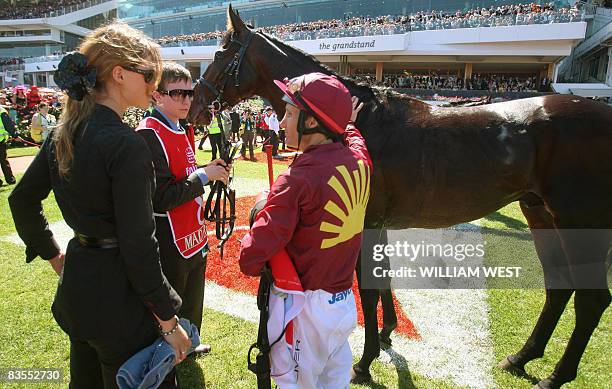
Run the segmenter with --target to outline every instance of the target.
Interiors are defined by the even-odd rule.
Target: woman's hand
[[[204,169],[204,170],[210,181],[221,181],[227,185],[229,178],[229,173],[231,170],[232,165],[230,164],[228,165],[224,160],[220,159],[216,159],[208,164]]]
[[[359,112],[360,112],[363,107],[364,104],[361,102],[360,104],[358,97],[354,96],[353,95],[351,99],[352,101],[352,111],[350,119],[350,121],[354,123],[355,122]]]
[[[178,323],[178,316],[173,316],[175,317],[167,321],[159,320],[162,332],[170,332],[177,325],[177,330],[170,335],[164,336],[164,340],[171,345],[175,353],[175,365],[181,363],[187,356],[191,345],[191,341],[186,331]]]
[[[65,254],[61,252],[57,255],[57,256],[49,260],[48,261],[58,276],[60,276],[63,269],[64,263]]]

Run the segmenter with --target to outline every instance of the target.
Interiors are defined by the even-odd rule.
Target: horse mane
[[[321,73],[332,75],[337,78],[353,93],[361,99],[369,97],[371,99],[378,100],[374,91],[374,89],[364,83],[358,83],[351,79],[340,75],[326,65],[322,63],[312,55],[285,43],[261,31],[258,32],[275,45],[281,48],[286,53],[291,55],[295,59],[299,59],[303,58],[310,61]]]
[[[345,85],[352,95],[357,97],[364,106],[358,117],[357,124],[366,138],[369,131],[381,127],[384,132],[399,130],[397,123],[410,122],[413,110],[423,110],[428,109],[429,105],[419,100],[392,90],[386,87],[370,86],[363,82],[357,82],[349,77],[341,76],[327,66],[323,64],[313,56],[283,42],[259,30],[256,32],[278,50],[283,53],[296,64],[298,68],[312,72],[316,71],[336,77]],[[221,42],[224,48],[230,43],[235,29],[230,29],[224,35]],[[253,29],[249,28],[250,33],[256,33]]]
[[[425,111],[430,109],[428,104],[417,99],[395,91],[386,87],[372,87],[363,82],[357,82],[349,77],[341,76],[327,66],[323,64],[313,56],[268,35],[260,31],[259,33],[273,45],[286,54],[301,67],[337,77],[349,90],[352,96],[357,96],[364,106],[358,117],[357,126],[368,139],[368,133],[381,130],[387,134],[402,130],[398,123],[408,123],[413,121],[418,111]],[[381,149],[370,139],[372,149]]]

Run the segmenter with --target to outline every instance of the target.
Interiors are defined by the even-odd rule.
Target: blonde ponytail
[[[87,75],[83,73],[74,72],[74,66],[68,69],[73,84],[80,88],[80,93],[75,93],[67,88],[68,94],[58,126],[53,135],[60,178],[68,179],[74,154],[75,136],[78,130],[84,128],[92,115],[94,110],[98,95],[104,91],[105,84],[110,79],[112,70],[116,66],[130,65],[134,66],[143,65],[155,71],[155,81],[159,82],[162,64],[159,46],[139,31],[130,27],[126,24],[117,22],[99,28],[93,31],[81,44],[78,51],[86,57],[87,69],[95,69],[95,81],[86,79]],[[91,88],[84,87],[91,84]]]

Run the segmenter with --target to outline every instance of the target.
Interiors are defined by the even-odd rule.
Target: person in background
[[[264,117],[265,123],[269,130],[269,138],[273,148],[272,152],[273,158],[278,159],[284,159],[278,155],[279,137],[279,133],[280,129],[279,122],[277,116],[272,107],[268,106]]]
[[[241,122],[240,115],[236,110],[235,108],[232,108],[230,115],[232,125],[231,130],[232,142],[234,143],[238,141]]]
[[[174,348],[176,364],[184,360],[192,344],[177,318],[182,300],[168,282],[161,269],[158,243],[156,239],[152,197],[155,189],[155,180],[151,153],[144,140],[121,120],[128,107],[147,108],[161,75],[161,56],[159,47],[141,32],[121,23],[111,23],[92,32],[83,40],[77,51],[64,56],[55,74],[55,81],[68,95],[59,126],[46,141],[9,197],[9,203],[17,232],[26,245],[26,263],[40,257],[48,262],[60,277],[52,307],[54,318],[70,340],[70,388],[116,389],[117,369],[131,357],[153,343],[160,335]],[[52,189],[65,221],[74,232],[64,255],[55,239],[42,209],[42,203]],[[160,388],[176,388],[175,374],[169,374]]]
[[[223,129],[224,144],[231,142],[232,132],[232,120],[229,108],[226,107],[221,113]]]
[[[212,106],[210,110],[212,116],[211,121],[208,127],[208,131],[212,152],[212,159],[213,161],[217,159],[217,154],[218,152],[220,157],[222,152],[224,143],[223,138],[223,119],[220,112],[213,107]]]
[[[8,110],[6,108],[6,98],[4,95],[0,95],[0,167],[5,179],[9,185],[15,184],[16,180],[12,171],[7,155],[7,143],[12,138],[18,138],[14,124],[10,117]],[[4,184],[2,180],[0,180],[0,187]]]
[[[243,142],[241,150],[242,158],[246,160],[246,148],[249,147],[250,158],[252,161],[256,161],[254,154],[254,145],[253,145],[255,134],[255,123],[251,111],[247,109],[244,111],[243,116],[241,123],[242,138]]]
[[[38,111],[33,115],[31,123],[30,132],[32,139],[37,143],[42,143],[47,137],[51,129],[55,128],[55,117],[49,114],[49,106],[46,102],[42,102],[38,104]]]

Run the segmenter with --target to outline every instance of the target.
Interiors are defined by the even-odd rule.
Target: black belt
[[[99,238],[91,237],[75,232],[75,237],[80,244],[85,247],[91,248],[102,249],[111,249],[119,247],[119,241],[115,238]]]

